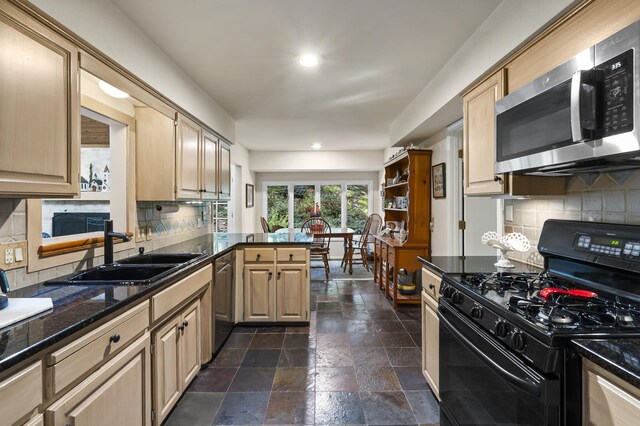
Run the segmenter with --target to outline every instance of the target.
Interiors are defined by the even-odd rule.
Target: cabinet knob
[[[188,327],[189,324],[188,321],[184,321],[182,325],[185,327]]]
[[[289,261],[293,261],[293,254],[290,254],[289,257]]]
[[[257,254],[256,257],[256,261],[259,261],[261,256],[261,254]]]
[[[120,341],[121,337],[119,334],[115,334],[110,337],[110,341],[114,343],[118,343]]]
[[[434,284],[429,284],[428,287],[430,289],[434,289],[435,288]]]
[[[269,272],[268,279],[271,280],[273,275],[273,273],[271,272]]]
[[[184,331],[185,327],[184,325],[180,325],[178,328],[180,332]]]
[[[281,272],[278,272],[277,275],[277,280],[279,280],[281,276]]]
[[[503,180],[501,176],[495,175],[494,177],[494,181],[500,183],[502,183]]]

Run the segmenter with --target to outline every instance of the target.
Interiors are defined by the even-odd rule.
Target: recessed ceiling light
[[[319,56],[315,54],[310,53],[306,53],[299,56],[297,61],[299,65],[306,67],[315,67],[319,64],[320,60]]]
[[[98,83],[98,84],[101,90],[108,95],[117,98],[121,99],[129,97],[129,94],[121,90],[102,80],[101,79]]]
[[[318,150],[322,148],[322,145],[318,143],[315,143],[311,145],[311,148],[315,150]]]

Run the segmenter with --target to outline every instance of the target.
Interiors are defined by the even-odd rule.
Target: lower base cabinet
[[[291,265],[278,266],[276,276],[276,288],[277,306],[276,311],[277,321],[281,322],[292,321],[308,321],[308,301],[310,297],[306,283],[305,274],[307,269],[305,264],[295,264]]]
[[[590,361],[583,360],[583,425],[604,426],[629,426],[638,424],[640,417],[640,390]]]
[[[200,300],[198,299],[177,314],[172,317],[162,326],[153,332],[153,361],[154,395],[153,399],[155,424],[161,424],[178,400],[190,382],[198,373],[201,363],[201,325]]]
[[[74,426],[151,425],[151,396],[150,335],[146,333],[141,337],[86,379],[75,387],[47,409],[45,413],[45,424],[53,426],[76,425]]]
[[[440,399],[439,392],[439,320],[437,314],[437,302],[423,290],[422,295],[422,366],[423,374],[428,383],[438,400]]]

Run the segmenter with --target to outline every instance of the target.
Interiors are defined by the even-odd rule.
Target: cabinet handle
[[[184,327],[188,327],[189,324],[188,321],[184,321],[183,324]]]
[[[273,274],[274,273],[270,272],[269,271],[268,280],[271,280],[273,275]]]
[[[281,272],[278,272],[277,275],[277,280],[279,280],[281,276]]]
[[[496,175],[495,177],[494,175],[494,181],[500,183],[502,183],[503,179],[501,176]]]
[[[121,337],[119,334],[115,334],[110,337],[110,342],[117,343],[120,341]]]
[[[293,254],[289,254],[289,261],[293,261]]]
[[[179,331],[182,331],[180,332],[184,331],[185,327],[186,326],[182,325],[178,327]]]
[[[435,288],[434,284],[429,284],[428,287],[430,289],[434,289]]]
[[[259,261],[261,256],[261,254],[257,254],[256,257],[256,261]]]

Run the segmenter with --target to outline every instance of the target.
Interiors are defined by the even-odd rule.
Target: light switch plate
[[[21,241],[15,241],[0,244],[0,253],[3,253],[0,257],[0,269],[9,270],[27,266],[28,265],[27,252],[27,243],[26,239]],[[9,249],[10,254],[6,253]],[[8,259],[12,262],[7,262]]]
[[[147,226],[145,225],[141,225],[136,228],[136,236],[135,241],[138,242],[142,242],[146,241],[147,230]]]
[[[146,241],[148,241],[152,240],[153,227],[152,227],[151,223],[150,223],[146,225]]]
[[[514,213],[513,205],[506,205],[505,208],[505,221],[508,222],[513,222],[513,211]]]

